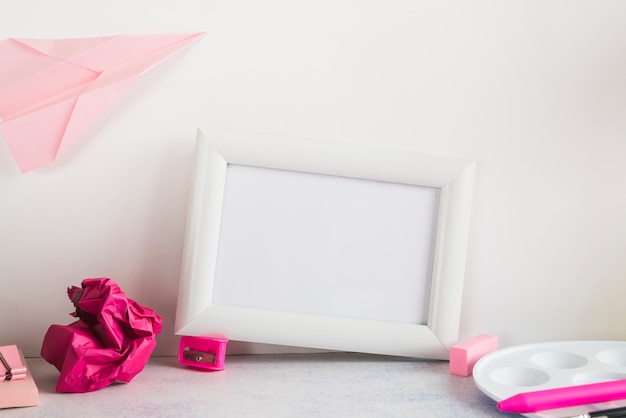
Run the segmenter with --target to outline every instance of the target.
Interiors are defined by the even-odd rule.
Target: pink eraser
[[[464,376],[468,376],[472,374],[473,368],[477,361],[485,355],[498,349],[498,341],[497,336],[486,334],[482,334],[457,344],[450,348],[450,373],[454,375]]]

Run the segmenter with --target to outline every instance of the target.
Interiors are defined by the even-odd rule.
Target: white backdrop
[[[111,0],[104,2],[77,0],[0,0],[0,37],[78,37],[133,33],[205,31],[206,36],[142,77],[98,124],[54,165],[21,175],[4,141],[0,147],[0,345],[18,343],[28,355],[38,355],[43,335],[50,324],[72,322],[65,288],[87,277],[112,277],[130,297],[156,310],[165,319],[157,354],[174,354],[177,346],[173,325],[196,129],[199,124],[384,146],[419,152],[476,159],[477,170],[460,338],[486,332],[498,335],[503,346],[556,339],[626,339],[626,319],[626,171],[626,3],[622,1],[546,0],[505,1],[377,1],[337,0],[307,1]],[[239,345],[243,351],[262,347]]]

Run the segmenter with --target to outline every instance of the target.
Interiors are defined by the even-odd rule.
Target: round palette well
[[[530,344],[502,349],[489,354],[478,361],[473,370],[474,381],[480,390],[495,401],[500,401],[520,393],[583,384],[595,383],[626,378],[626,342],[616,341],[565,341]],[[547,412],[543,413],[526,414],[533,417],[551,417],[560,415]],[[608,406],[623,406],[624,402]],[[594,406],[592,410],[597,410],[601,406]],[[588,411],[581,407],[582,412]]]

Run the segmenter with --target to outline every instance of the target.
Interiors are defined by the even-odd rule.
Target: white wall
[[[483,332],[500,335],[502,345],[561,339],[626,339],[626,317],[626,133],[626,3],[622,1],[541,0],[509,1],[358,1],[148,0],[89,2],[82,0],[0,0],[0,37],[76,37],[129,33],[205,31],[206,36],[141,78],[83,140],[51,166],[21,175],[4,141],[0,147],[0,344],[18,343],[28,355],[37,355],[47,326],[72,322],[65,288],[87,277],[112,277],[133,298],[163,315],[165,324],[156,353],[173,354],[177,346],[173,324],[195,133],[198,123],[323,139],[371,144],[429,153],[472,158],[478,161],[462,320],[461,339]]]

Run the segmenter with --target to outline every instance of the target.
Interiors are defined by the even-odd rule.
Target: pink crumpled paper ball
[[[105,387],[117,381],[128,382],[143,370],[156,345],[156,335],[162,330],[162,319],[153,311],[128,298],[116,283],[109,278],[94,278],[83,280],[81,288],[72,285],[67,291],[70,299],[77,309],[72,315],[80,319],[68,325],[51,325],[44,338],[41,355],[61,372],[56,388],[56,392],[89,392]]]

